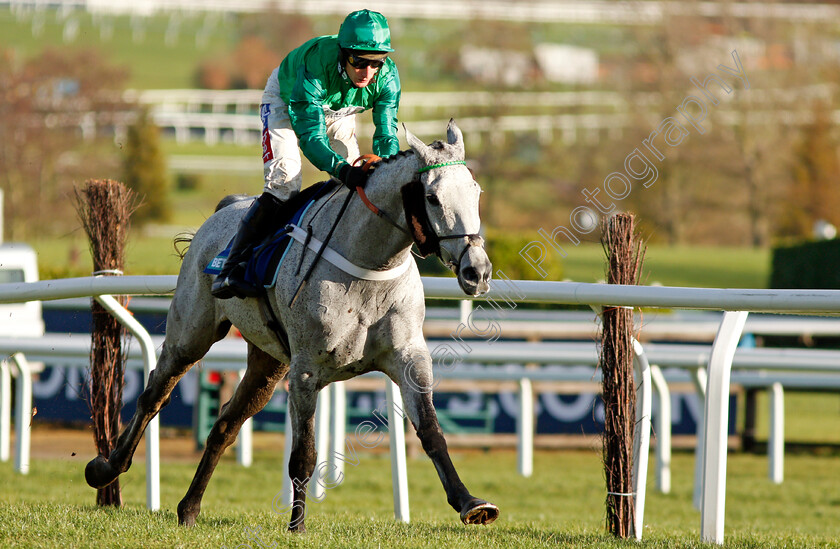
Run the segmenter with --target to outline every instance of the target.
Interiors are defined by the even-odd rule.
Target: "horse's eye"
[[[440,202],[438,198],[435,194],[428,194],[427,193],[426,198],[431,205],[436,206],[440,206]]]

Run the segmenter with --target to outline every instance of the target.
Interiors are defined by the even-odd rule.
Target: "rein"
[[[411,237],[411,233],[397,223],[386,213],[372,203],[366,195],[363,187],[357,185],[356,191],[360,198],[367,208],[371,211],[378,217],[386,221],[394,227]],[[359,157],[354,163],[355,164],[361,160],[363,163],[361,167],[366,172],[370,172],[381,159],[379,156],[372,154],[366,154]]]
[[[315,256],[306,273],[299,284],[295,293],[289,303],[289,308],[291,309],[305,284],[308,280],[314,268],[323,254],[325,249],[345,211],[348,206],[353,194],[349,192],[333,224]]]
[[[313,260],[289,303],[289,308],[291,309],[318,262],[323,255],[334,232],[352,198],[353,193],[349,192],[335,220],[326,237],[321,244]],[[354,161],[354,165],[362,160],[362,169],[368,173],[381,158],[372,154],[368,154],[360,157]],[[375,213],[379,210],[369,201],[364,193],[362,188],[357,186],[356,190],[363,197],[363,201],[371,207],[375,209]],[[306,249],[308,242],[311,238],[311,232],[308,232],[304,250]],[[302,254],[301,260],[304,258]]]

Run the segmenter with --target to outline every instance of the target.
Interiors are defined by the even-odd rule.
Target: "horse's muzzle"
[[[492,272],[492,265],[483,247],[475,246],[470,246],[466,253],[462,256],[458,270],[458,281],[461,288],[467,295],[476,296],[486,293],[489,289],[489,284]]]

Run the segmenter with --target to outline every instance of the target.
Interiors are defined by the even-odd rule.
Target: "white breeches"
[[[278,199],[285,201],[299,192],[302,186],[301,157],[297,137],[292,128],[287,106],[277,93],[276,72],[269,77],[260,111],[262,126],[262,142],[265,186],[263,191],[273,193]],[[351,162],[360,156],[355,130],[356,126],[356,113],[362,109],[343,109],[337,112],[325,108],[325,122],[330,146],[335,152]]]

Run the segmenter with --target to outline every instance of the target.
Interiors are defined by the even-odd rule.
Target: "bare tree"
[[[32,59],[18,60],[11,51],[0,52],[0,184],[5,194],[5,231],[10,238],[22,238],[54,230],[60,222],[72,219],[72,209],[67,199],[72,190],[72,178],[79,176],[67,167],[80,164],[73,159],[86,137],[94,142],[96,126],[113,123],[114,113],[123,112],[128,108],[121,100],[127,74],[124,70],[110,66],[94,50],[72,51],[49,49]],[[101,162],[84,164],[84,169],[99,170],[106,164]]]

